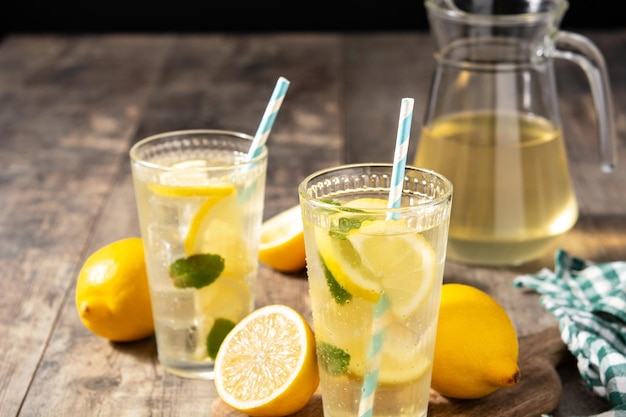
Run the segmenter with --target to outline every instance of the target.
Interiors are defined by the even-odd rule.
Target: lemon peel
[[[466,284],[447,283],[442,286],[442,290],[432,375],[432,387],[441,394],[450,398],[467,399],[475,399],[484,397],[500,389],[517,385],[522,377],[517,363],[519,346],[516,331],[506,311],[489,294]]]
[[[75,302],[78,313],[82,322],[92,333],[112,341],[125,342],[143,339],[154,333],[154,327],[145,261],[143,244],[141,238],[133,237],[115,241],[100,248],[91,254],[83,264],[77,278],[75,292]]]

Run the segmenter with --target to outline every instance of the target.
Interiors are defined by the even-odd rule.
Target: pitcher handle
[[[595,109],[599,132],[599,150],[602,163],[601,167],[604,172],[613,172],[617,164],[617,153],[614,122],[613,102],[608,73],[603,55],[594,43],[584,36],[579,34],[566,31],[558,31],[555,40],[556,49],[551,52],[554,57],[568,60],[574,62],[582,68],[589,82]]]

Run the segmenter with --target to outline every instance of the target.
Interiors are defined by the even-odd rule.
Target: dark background
[[[183,0],[150,1],[140,0],[50,0],[46,1],[0,0],[0,35],[12,32],[104,32],[120,31],[139,32],[213,32],[217,31],[238,32],[295,31],[390,31],[423,30],[428,29],[423,0],[377,0],[373,1],[323,0],[302,2],[274,0],[249,1],[245,0],[203,0],[199,1]],[[626,13],[623,9],[621,0],[570,0],[570,5],[561,25],[561,29],[582,28],[613,28],[626,26]]]

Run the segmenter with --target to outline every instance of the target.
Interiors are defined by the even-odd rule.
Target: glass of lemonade
[[[303,220],[309,284],[316,339],[324,417],[400,416],[423,417],[427,414],[435,339],[445,259],[453,185],[444,177],[432,171],[406,166],[400,208],[387,208],[392,171],[392,164],[356,164],[327,169],[310,175],[298,187]]]
[[[222,340],[232,327],[253,310],[258,261],[258,247],[263,211],[268,150],[264,146],[258,156],[248,159],[247,153],[254,138],[242,133],[217,130],[188,130],[163,133],[140,140],[130,150],[135,192],[150,288],[159,361],[171,374],[208,380],[213,377],[213,361]]]

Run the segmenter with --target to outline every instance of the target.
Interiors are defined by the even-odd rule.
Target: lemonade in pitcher
[[[465,112],[442,118],[423,128],[414,164],[440,172],[453,182],[455,189],[455,202],[450,222],[448,257],[472,264],[517,264],[539,256],[552,246],[557,238],[571,228],[577,220],[578,208],[570,180],[566,153],[561,131],[545,118],[502,113]]]
[[[250,164],[245,162],[245,145],[241,150],[211,149],[168,152],[161,155],[158,150],[153,152],[148,163],[133,161],[134,184],[151,294],[159,360],[167,370],[177,375],[201,378],[212,378],[213,362],[222,340],[235,324],[252,311],[254,304],[254,287],[257,273],[258,245],[263,207],[266,151],[262,155],[261,159]],[[226,141],[234,143],[237,138],[227,137]]]
[[[347,177],[340,176],[327,180],[305,180],[300,190],[309,281],[324,413],[325,417],[360,417],[370,404],[372,415],[377,417],[425,416],[428,406],[437,319],[445,257],[450,193],[435,185],[437,196],[404,193],[398,219],[388,219],[384,171],[374,171]],[[429,180],[412,178],[411,186],[425,190],[432,185]],[[380,348],[377,363],[371,352],[376,346]]]

